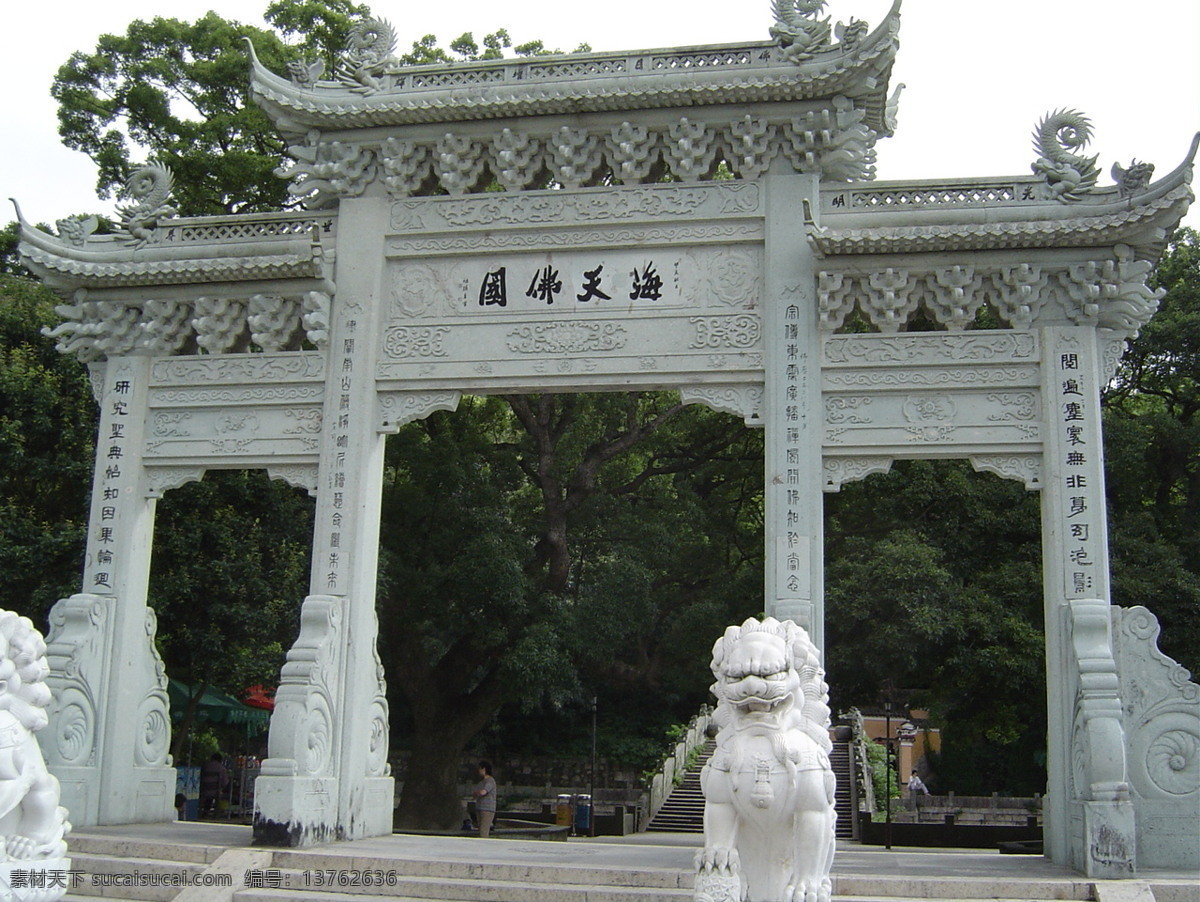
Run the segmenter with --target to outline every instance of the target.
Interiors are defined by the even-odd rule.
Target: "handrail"
[[[863,717],[861,711],[855,707],[851,707],[848,711],[839,715],[841,721],[849,724],[852,730],[851,749],[851,767],[857,783],[859,792],[860,810],[872,814],[876,811],[876,802],[874,790],[873,773],[868,754],[868,740]]]
[[[686,771],[690,755],[708,740],[708,728],[712,721],[713,708],[704,704],[698,713],[690,719],[686,733],[679,739],[672,750],[665,756],[661,765],[646,781],[641,798],[641,817],[638,830],[643,831],[658,812],[675,786],[676,776],[681,776]]]

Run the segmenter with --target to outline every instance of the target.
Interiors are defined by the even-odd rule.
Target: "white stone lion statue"
[[[28,874],[50,870],[64,871],[70,867],[65,836],[70,830],[65,811],[61,806],[58,780],[48,772],[34,733],[46,726],[51,692],[45,681],[48,671],[45,642],[28,618],[0,609],[0,900],[15,899],[24,900],[61,898],[67,888],[30,886],[31,880],[14,881],[17,871]],[[32,883],[43,882],[34,876]]]
[[[832,888],[830,876],[835,844],[834,776],[830,764],[828,692],[818,652],[805,631],[794,623],[768,619],[730,627],[714,646],[711,667],[716,681],[712,689],[719,702],[714,716],[719,728],[716,751],[700,775],[705,798],[705,847],[696,857],[696,902],[830,902]]]

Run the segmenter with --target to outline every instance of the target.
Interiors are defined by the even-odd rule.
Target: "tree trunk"
[[[395,826],[401,829],[419,829],[452,830],[459,828],[466,815],[466,803],[457,790],[461,762],[468,738],[463,736],[455,725],[426,725],[415,730],[414,743],[395,820]]]

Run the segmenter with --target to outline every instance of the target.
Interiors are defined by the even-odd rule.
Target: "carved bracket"
[[[991,266],[967,264],[914,268],[885,267],[874,271],[819,271],[816,278],[821,329],[828,332],[838,331],[856,305],[882,333],[897,333],[921,306],[950,332],[966,330],[975,320],[978,312],[985,303],[1015,329],[1030,329],[1044,312],[1051,319],[1065,316],[1074,323],[1111,330],[1115,337],[1133,339],[1156,311],[1164,290],[1152,290],[1145,282],[1153,263],[1135,259],[1135,251],[1124,244],[1114,248],[1116,259],[1094,260],[1057,269],[1037,264]]]
[[[862,480],[874,473],[888,473],[893,462],[893,458],[880,456],[876,457],[866,457],[826,457],[823,462],[823,490],[828,493],[839,492],[844,483]]]
[[[265,776],[316,776],[328,774],[333,764],[336,723],[334,713],[340,685],[343,609],[346,599],[329,596],[308,596],[302,605],[300,634],[287,655],[276,696],[269,737],[269,756],[263,763],[261,773]]]
[[[114,598],[85,594],[78,594],[58,601],[50,612],[50,631],[47,637],[47,661],[51,669],[46,681],[55,697],[50,710],[49,741],[42,743],[48,764],[66,766],[96,766],[96,744],[99,716],[97,700],[103,697],[106,686],[104,662],[111,638],[111,609],[115,602]]]
[[[439,410],[455,411],[462,397],[461,391],[445,390],[443,391],[411,392],[400,391],[392,392],[380,392],[378,396],[378,432],[395,434],[402,425],[427,417],[432,413]]]
[[[165,492],[202,479],[206,471],[204,467],[155,467],[146,469],[145,495],[149,498],[161,498]]]
[[[316,497],[318,489],[318,465],[293,464],[295,465],[270,465],[266,467],[267,475],[273,479],[278,479],[294,487],[304,489],[311,496]]]
[[[1067,603],[1068,626],[1076,672],[1077,685],[1072,753],[1076,797],[1089,801],[1122,801],[1130,799],[1130,788],[1126,777],[1125,744],[1118,674],[1114,655],[1109,602],[1102,599],[1073,599]]]
[[[1040,454],[995,454],[991,455],[975,455],[968,458],[976,472],[990,472],[1002,478],[1022,481],[1028,491],[1040,491],[1044,486],[1042,475],[1042,459]]]
[[[684,404],[700,404],[716,411],[733,414],[742,417],[748,427],[762,427],[764,423],[762,415],[764,390],[761,385],[731,384],[727,385],[705,385],[684,387],[680,389],[680,397]]]
[[[1113,630],[1128,741],[1128,762],[1130,783],[1138,797],[1188,802],[1193,812],[1200,795],[1200,688],[1186,669],[1160,651],[1157,644],[1160,628],[1156,617],[1146,608],[1139,606],[1130,608],[1112,608]]]

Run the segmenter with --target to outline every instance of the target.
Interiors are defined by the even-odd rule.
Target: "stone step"
[[[124,898],[141,902],[169,902],[186,886],[190,884],[192,878],[205,870],[206,864],[202,862],[174,861],[163,858],[140,858],[84,852],[72,848],[70,855],[73,871],[83,877],[71,891],[79,896],[112,898],[114,893]],[[109,880],[119,881],[111,886]]]
[[[319,899],[323,902],[343,899],[416,899],[443,902],[579,902],[665,902],[691,900],[691,889],[641,886],[599,885],[575,882],[510,881],[481,876],[453,878],[398,875],[374,885],[350,888],[314,886],[304,873],[284,871],[281,875],[285,888],[238,889],[233,895],[234,902],[283,902],[287,900]]]
[[[213,862],[226,850],[226,846],[183,843],[165,840],[131,839],[93,834],[72,833],[68,837],[69,854],[74,857],[76,853],[82,853],[120,858],[132,858],[179,862],[193,862],[207,864]]]
[[[1002,882],[981,878],[943,877],[906,877],[899,875],[839,875],[835,873],[833,877],[834,896],[839,899],[856,902],[911,902],[915,900],[938,900],[942,902],[964,902],[968,900],[1020,900],[1024,902],[1054,900],[1069,902],[1086,902],[1095,898],[1093,883],[1082,880],[1006,879]]]
[[[284,873],[300,875],[295,880],[303,880],[304,872],[340,873],[350,867],[357,873],[372,872],[383,875],[390,881],[391,876],[436,881],[469,879],[521,883],[579,884],[600,887],[635,887],[651,889],[674,889],[691,887],[691,873],[671,868],[619,868],[540,863],[536,864],[394,857],[347,856],[316,851],[275,849],[271,867]]]

